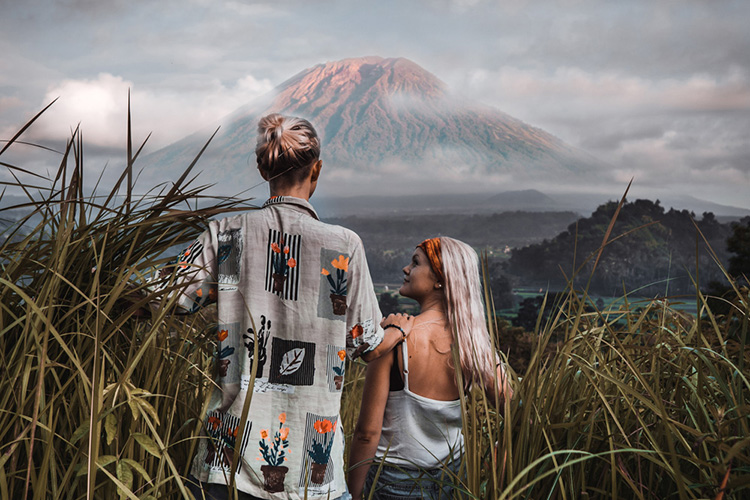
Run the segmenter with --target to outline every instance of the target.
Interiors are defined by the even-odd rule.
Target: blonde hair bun
[[[317,133],[311,123],[303,118],[282,116],[276,112],[265,116],[260,119],[258,125],[258,134],[256,148],[256,160],[259,169],[266,179],[291,176],[284,180],[296,182],[304,178],[308,173],[313,164],[320,158],[320,143]]]

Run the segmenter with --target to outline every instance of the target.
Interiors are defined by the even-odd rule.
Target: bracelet
[[[403,329],[399,326],[395,324],[388,324],[383,327],[384,330],[390,328],[395,328],[399,330],[401,332],[402,336],[402,341],[406,339],[407,335]]]

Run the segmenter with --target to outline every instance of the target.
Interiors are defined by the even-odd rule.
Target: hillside
[[[403,277],[401,270],[409,261],[416,245],[425,239],[436,236],[449,236],[465,241],[479,251],[486,250],[492,255],[506,257],[506,248],[526,245],[553,237],[579,217],[575,212],[504,212],[492,214],[472,214],[411,215],[407,216],[390,215],[386,216],[331,218],[325,221],[353,229],[362,239],[366,250],[370,271],[375,283],[399,284]]]
[[[695,288],[690,278],[698,276],[702,286],[713,280],[721,280],[722,274],[710,255],[708,245],[726,266],[728,258],[726,241],[731,232],[731,224],[721,224],[711,213],[705,213],[698,221],[692,212],[671,209],[667,211],[657,202],[645,200],[624,203],[611,234],[610,243],[605,247],[591,282],[591,292],[603,295],[621,295],[625,291],[639,295],[655,295],[694,294]],[[566,276],[571,276],[575,267],[581,266],[588,257],[596,254],[617,206],[613,201],[600,206],[590,217],[580,219],[554,238],[513,250],[505,270],[523,281],[554,290],[564,288]],[[576,286],[583,287],[588,279],[594,259],[590,259],[583,267],[576,280]]]

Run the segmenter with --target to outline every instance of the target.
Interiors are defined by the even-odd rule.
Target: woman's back
[[[394,463],[410,469],[433,469],[458,457],[463,447],[461,403],[459,399],[451,359],[451,338],[443,320],[428,320],[417,317],[411,334],[400,348],[396,348],[397,354],[391,367],[391,381],[382,421],[382,430],[377,449],[377,456],[386,458],[389,463]]]
[[[459,393],[455,378],[455,372],[451,349],[453,340],[451,332],[443,315],[438,315],[428,312],[416,316],[412,333],[407,339],[408,357],[408,375],[409,391],[422,397],[442,401],[452,401],[459,399]],[[404,366],[401,350],[398,350],[399,372],[403,374]]]

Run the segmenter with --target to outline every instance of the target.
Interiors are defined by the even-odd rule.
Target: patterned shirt
[[[259,497],[272,498],[337,497],[346,491],[343,465],[344,439],[339,415],[345,356],[353,358],[376,347],[382,340],[381,317],[360,238],[350,230],[321,222],[312,206],[305,200],[289,197],[273,197],[261,209],[210,223],[209,227],[173,264],[174,279],[185,285],[179,303],[192,312],[216,300],[218,309],[217,353],[219,391],[213,394],[205,424],[210,439],[202,439],[191,473],[203,482],[225,483],[233,457],[239,423],[251,381],[256,343],[258,356],[248,419],[239,449],[242,454],[236,478],[237,489]]]

